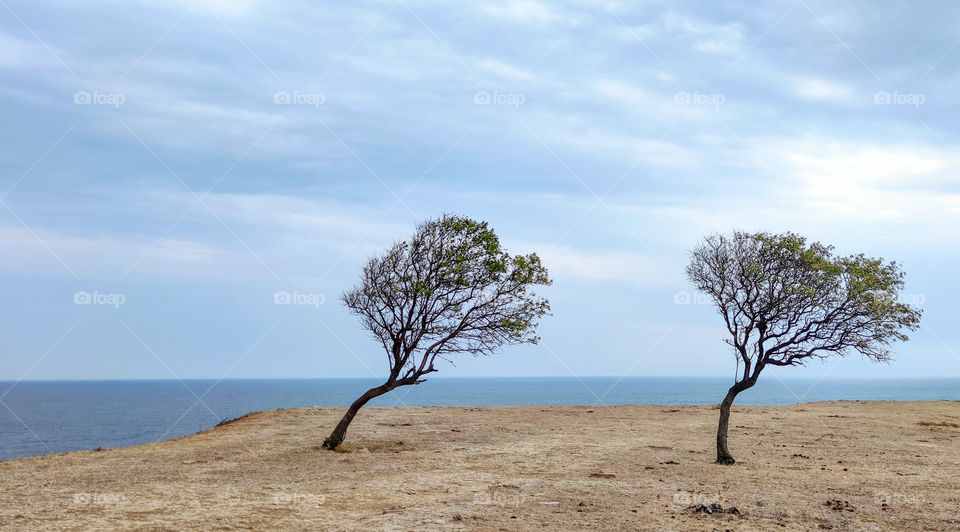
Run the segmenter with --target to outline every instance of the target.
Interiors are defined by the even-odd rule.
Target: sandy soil
[[[7,529],[91,529],[520,530],[960,530],[960,403],[833,402],[780,407],[735,407],[731,422],[731,451],[739,461],[735,466],[714,465],[713,437],[718,410],[708,407],[627,406],[608,407],[366,408],[353,423],[342,453],[323,450],[318,445],[342,413],[342,409],[311,408],[259,413],[194,436],[137,447],[21,459],[0,463],[0,527]],[[694,513],[688,506],[716,502],[725,508],[736,507],[743,515]]]

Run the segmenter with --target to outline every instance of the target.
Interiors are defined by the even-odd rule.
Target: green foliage
[[[731,336],[728,341],[744,365],[746,379],[751,368],[757,373],[765,364],[782,365],[802,364],[805,360],[854,351],[878,361],[889,360],[891,342],[908,340],[905,332],[918,328],[921,311],[898,300],[904,285],[904,273],[898,264],[862,255],[836,256],[833,248],[792,233],[779,234],[735,232],[731,235],[711,235],[693,251],[686,272],[689,279],[713,300]]]
[[[433,370],[434,358],[458,352],[488,354],[507,344],[536,343],[539,339],[535,334],[539,319],[549,313],[549,302],[531,291],[534,286],[551,284],[547,270],[536,255],[511,255],[502,248],[498,236],[486,223],[461,216],[447,214],[419,225],[411,239],[394,244],[384,255],[372,259],[364,269],[362,285],[344,294],[343,300],[348,307],[363,318],[364,324],[382,344],[389,355],[392,370],[405,367],[411,379]]]

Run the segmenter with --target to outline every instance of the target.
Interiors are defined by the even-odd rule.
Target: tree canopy
[[[550,285],[548,273],[536,254],[511,255],[502,248],[498,237],[486,222],[478,222],[462,216],[445,215],[440,218],[420,224],[411,240],[394,243],[384,254],[370,260],[363,270],[361,285],[341,297],[347,307],[362,318],[363,324],[381,344],[387,353],[391,371],[397,370],[399,378],[415,380],[435,370],[435,360],[455,353],[490,354],[506,344],[537,343],[536,328],[541,317],[549,312],[549,301],[529,291],[532,285]]]
[[[802,364],[809,359],[857,352],[876,361],[890,360],[892,342],[908,340],[904,330],[916,330],[922,311],[898,300],[904,284],[904,273],[898,263],[862,255],[836,256],[833,248],[792,233],[779,234],[735,232],[730,236],[719,234],[708,236],[692,253],[686,273],[693,284],[711,298],[731,335],[727,340],[744,366],[744,378],[766,365],[786,366]]]

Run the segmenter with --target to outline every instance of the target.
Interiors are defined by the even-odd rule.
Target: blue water
[[[380,383],[369,379],[322,379],[313,380],[250,380],[132,381],[0,382],[0,459],[105,447],[118,447],[168,439],[205,430],[221,421],[254,411],[307,406],[346,406],[366,389]],[[572,378],[518,378],[432,379],[420,385],[401,388],[371,402],[370,406],[447,406],[659,404],[690,405],[719,403],[731,382],[727,378],[642,377],[593,377],[580,379]],[[737,405],[778,405],[827,400],[960,400],[960,379],[822,380],[782,380],[770,377],[738,396]]]

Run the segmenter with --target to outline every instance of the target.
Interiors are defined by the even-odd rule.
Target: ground
[[[106,529],[179,530],[189,529],[398,530],[960,530],[960,402],[824,402],[782,407],[733,407],[729,445],[738,462],[732,466],[715,465],[714,437],[718,411],[712,407],[628,406],[599,407],[365,408],[358,415],[340,452],[325,451],[320,444],[342,414],[342,409],[310,408],[257,413],[194,436],[142,446],[20,459],[0,463],[0,527],[7,529]],[[695,512],[690,506],[716,503],[741,515]]]

